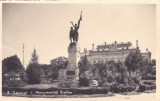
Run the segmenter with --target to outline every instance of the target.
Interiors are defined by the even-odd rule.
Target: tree
[[[129,75],[128,76],[127,66],[126,68],[122,62],[118,62],[116,65],[116,67],[118,71],[117,70],[118,76],[116,78],[116,82],[122,84],[127,84],[128,83],[128,79]]]
[[[28,83],[31,84],[40,84],[42,81],[44,74],[44,72],[42,68],[39,68],[41,67],[37,64],[29,64],[27,68],[27,72],[26,70],[28,77]]]
[[[42,68],[45,74],[45,75],[52,76],[52,69],[51,65],[44,64],[40,64],[39,67]]]
[[[60,68],[61,69],[65,69],[67,67],[68,63],[68,61],[66,57],[61,56],[59,57],[58,57],[52,60],[55,61],[51,63],[51,67],[52,71],[51,69],[52,73],[52,77],[54,81],[55,80],[58,79],[59,73]]]
[[[36,49],[34,48],[31,58],[30,64],[38,64],[38,56],[36,52]]]
[[[110,60],[109,62],[108,60],[108,65],[107,69],[113,73],[111,74],[116,74],[117,70],[118,70],[116,62],[114,60]]]
[[[52,78],[54,79],[58,79],[59,73],[59,69],[57,67],[53,67],[52,70]]]
[[[156,65],[156,60],[154,59],[148,61],[148,59],[145,59],[143,62],[143,67],[144,67],[143,71],[145,71],[146,76],[147,74],[151,74],[156,75],[156,67],[155,69]]]
[[[8,57],[3,60],[2,63],[2,84],[4,85],[13,86],[17,85],[16,86],[22,85],[25,84],[27,77],[25,70],[20,61],[20,60],[17,55],[13,55],[13,56]],[[14,78],[18,77],[15,75],[19,75],[20,80],[19,81],[15,81],[15,80],[10,81],[10,78]],[[14,84],[15,84],[15,85],[11,85]]]
[[[155,75],[156,75],[156,60],[154,59],[152,59],[152,74]]]
[[[17,55],[16,55],[9,57],[5,58],[2,62],[2,67],[3,73],[8,72],[12,72],[10,71],[14,72],[18,72],[20,69],[24,69],[21,63],[19,57],[18,59]]]
[[[107,77],[107,73],[106,75],[107,71],[106,71],[108,67],[108,64],[102,63],[98,63],[97,66],[99,70],[99,74],[101,78],[106,78]]]
[[[116,64],[116,67],[119,73],[122,73],[123,71],[124,66],[123,62],[118,61]]]
[[[96,75],[97,68],[94,64],[91,69],[91,71],[93,74],[93,76],[97,76]]]
[[[140,75],[148,74],[151,70],[151,65],[150,60],[143,58],[139,50],[135,51],[137,52],[131,52],[127,57],[125,60],[125,65],[126,65],[129,72],[128,82],[130,85],[139,84],[140,80]]]
[[[92,64],[88,61],[87,56],[86,54],[85,57],[82,59],[81,60],[78,64],[79,71],[80,71],[79,75],[81,76],[84,75],[84,72],[87,71],[91,70],[92,66]]]
[[[38,58],[35,48],[32,54],[31,59],[28,66],[26,71],[28,76],[28,83],[31,84],[40,84],[42,82],[44,74],[44,71],[43,70],[38,63]]]
[[[79,71],[79,76],[80,80],[79,78],[80,86],[89,86],[89,81],[91,72],[92,64],[90,64],[87,58],[87,55],[85,55],[83,59],[82,58],[78,65]]]
[[[132,52],[126,57],[125,61],[125,65],[126,65],[129,72],[129,73],[133,72],[137,69],[141,67],[142,67],[141,64],[143,60],[143,58],[139,50],[135,51],[137,52]]]
[[[152,59],[152,66],[156,66],[156,60],[154,59]]]

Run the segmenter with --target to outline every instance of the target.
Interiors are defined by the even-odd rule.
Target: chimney
[[[85,48],[86,53],[87,52],[87,48]]]
[[[117,44],[117,41],[115,41],[115,44]]]
[[[138,42],[138,40],[136,40],[136,48],[139,49]]]
[[[86,55],[87,50],[88,49],[84,48],[84,54]]]
[[[94,51],[94,42],[92,45],[92,51]]]
[[[149,58],[151,61],[151,53],[148,49],[148,47],[146,50],[149,54]]]

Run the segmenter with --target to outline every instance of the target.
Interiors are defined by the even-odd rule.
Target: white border
[[[16,0],[6,1],[0,0],[0,10],[1,8],[0,17],[0,48],[1,46],[0,55],[1,60],[2,62],[2,3],[68,3],[72,4],[77,3],[90,3],[88,4],[97,3],[95,4],[99,3],[116,4],[156,4],[156,57],[157,55],[156,60],[157,64],[156,68],[157,73],[156,86],[157,87],[156,92],[156,99],[138,99],[119,99],[122,100],[130,100],[132,101],[137,100],[143,101],[141,100],[150,101],[160,101],[160,72],[159,74],[160,68],[159,69],[160,59],[160,44],[159,46],[160,40],[160,8],[160,0],[48,0],[30,1]],[[95,101],[107,100],[108,97],[103,98],[99,98],[99,97],[97,98],[64,98],[54,98],[50,99],[46,98],[39,98],[39,100],[60,100],[68,100],[77,101],[82,99],[85,100],[90,101],[97,100]],[[32,100],[36,100],[36,98],[24,98],[24,101],[28,100],[28,99],[32,101]],[[2,91],[2,82],[2,78],[0,78],[0,82],[1,82],[0,86],[0,90]],[[10,100],[7,101],[14,101],[15,99],[14,97],[10,97]],[[0,94],[0,100],[3,100],[1,94],[2,96],[2,93],[1,91]],[[0,64],[2,68],[2,63],[1,61]],[[17,99],[16,99],[16,101],[21,101]],[[109,97],[108,101],[110,99]],[[117,100],[119,100],[118,98]],[[2,73],[2,70],[1,71]]]

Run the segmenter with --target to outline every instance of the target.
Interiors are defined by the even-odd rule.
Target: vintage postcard
[[[2,18],[2,36],[2,73],[1,88],[2,100],[8,101],[12,100],[19,101],[30,99],[31,100],[63,100],[63,98],[70,100],[120,100],[142,100],[153,101],[158,100],[158,86],[155,81],[158,79],[157,72],[157,41],[158,37],[157,30],[157,5],[154,1],[151,3],[125,3],[97,1],[93,2],[77,2],[73,0],[68,2],[54,1],[21,1],[7,2],[3,1],[1,4]]]

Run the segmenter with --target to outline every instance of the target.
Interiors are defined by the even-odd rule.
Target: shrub
[[[154,75],[150,75],[146,76],[142,76],[142,80],[156,80],[156,76]]]
[[[149,81],[144,81],[143,84],[151,85],[155,85],[153,82]]]
[[[79,86],[81,86],[88,87],[89,85],[89,79],[85,78],[80,78],[79,81]]]
[[[9,87],[20,87],[28,84],[26,83],[28,82],[25,82],[21,80],[17,81],[13,80],[14,81],[6,81],[5,85]]]
[[[147,90],[151,90],[156,89],[156,85],[148,85],[144,84],[139,86],[139,91],[142,92],[146,91]]]
[[[110,87],[110,91],[114,93],[121,93],[126,92],[130,92],[134,90],[134,87],[130,86],[120,85],[113,85]]]

